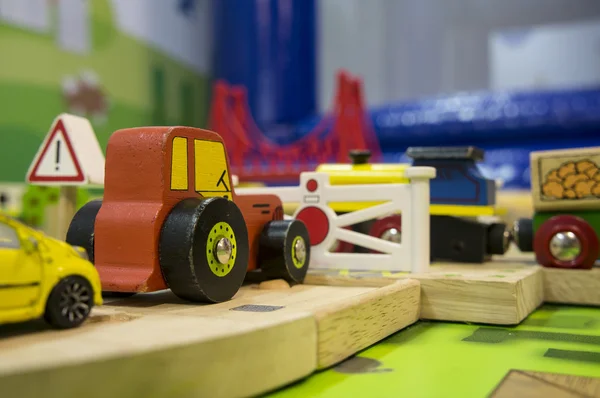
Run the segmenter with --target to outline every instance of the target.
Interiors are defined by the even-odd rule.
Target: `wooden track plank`
[[[460,264],[438,263],[432,264],[430,272],[426,274],[415,274],[386,272],[331,271],[310,270],[306,283],[340,286],[381,286],[398,279],[411,278],[421,281],[421,319],[425,319],[496,324],[518,324],[543,302],[543,280],[541,267],[512,261],[494,261],[484,264]]]
[[[543,269],[544,279],[545,301],[555,303],[589,305],[600,306],[600,268],[596,267],[590,270],[580,270],[545,268]]]
[[[297,314],[284,321],[266,323],[259,328],[255,322],[242,323],[237,320],[172,316],[147,316],[125,323],[91,328],[80,334],[56,338],[0,354],[0,390],[13,392],[9,396],[34,397],[39,396],[50,397],[73,396],[90,388],[83,396],[144,396],[150,391],[157,396],[179,395],[179,389],[187,385],[183,396],[205,396],[208,391],[212,397],[229,397],[254,395],[280,386],[311,374],[316,366],[316,326],[310,314]],[[77,385],[77,373],[81,376]]]
[[[544,284],[544,292],[545,302],[560,304],[570,304],[600,306],[600,265],[588,270],[570,269],[565,269],[542,267]],[[505,258],[509,258],[513,261],[518,261],[529,264],[536,264],[535,255],[532,253],[521,253],[513,247],[506,255]]]
[[[323,309],[317,310],[316,315],[318,331],[318,368],[322,369],[338,363],[359,351],[403,328],[414,323],[419,319],[420,299],[420,284],[415,280],[407,280],[380,288]]]
[[[255,285],[243,287],[232,301],[215,305],[197,305],[180,301],[169,291],[144,294],[121,300],[108,300],[107,305],[94,310],[91,320],[80,328],[66,331],[49,330],[36,324],[29,333],[23,326],[0,328],[0,387],[9,396],[53,398],[82,395],[90,398],[112,396],[245,397],[263,393],[307,376],[315,370],[333,365],[362,349],[413,323],[418,319],[420,288],[418,280],[403,280],[383,288],[363,287],[336,287],[303,285],[278,289],[262,289]]]

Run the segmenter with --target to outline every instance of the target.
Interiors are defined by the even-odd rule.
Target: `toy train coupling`
[[[533,226],[533,219],[527,218],[522,218],[514,221],[512,228],[512,237],[514,242],[518,248],[522,252],[533,252],[533,237],[534,233]]]

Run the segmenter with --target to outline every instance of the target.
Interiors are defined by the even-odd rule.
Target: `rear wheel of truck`
[[[567,215],[559,215],[549,219],[542,224],[536,233],[534,240],[534,250],[538,261],[541,265],[546,267],[567,268],[577,268],[588,269],[592,268],[598,257],[599,251],[599,245],[598,238],[593,228],[583,219],[575,216]]]
[[[78,210],[74,216],[69,226],[66,237],[66,242],[70,244],[70,245],[82,247],[86,250],[90,262],[94,263],[94,233],[95,221],[102,204],[102,200],[95,200],[87,203]]]
[[[258,262],[262,274],[269,279],[281,278],[291,283],[302,283],[306,275],[310,260],[310,240],[307,228],[303,222],[298,220],[284,220],[280,221],[271,221],[265,225],[261,234],[259,242],[259,247]]]
[[[229,300],[237,293],[245,278],[247,270],[249,251],[247,227],[243,215],[235,203],[221,197],[211,198],[191,198],[183,200],[175,206],[167,217],[161,231],[159,251],[159,262],[165,281],[174,294],[183,299],[198,302],[217,303]]]

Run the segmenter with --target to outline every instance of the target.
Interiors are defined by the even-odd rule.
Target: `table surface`
[[[520,370],[559,373],[600,378],[600,308],[544,305],[516,327],[487,326],[470,324],[422,321],[393,335],[334,368],[319,372],[291,386],[267,395],[272,398],[311,397],[412,397],[486,397],[497,387],[510,370]]]

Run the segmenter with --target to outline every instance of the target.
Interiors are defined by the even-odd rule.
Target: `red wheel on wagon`
[[[535,234],[534,243],[534,251],[536,254],[537,260],[541,266],[559,268],[575,268],[588,269],[592,268],[598,257],[599,251],[599,245],[598,238],[593,228],[583,219],[579,217],[568,215],[559,215],[551,218],[544,222]]]
[[[401,243],[401,237],[402,233],[401,228],[401,215],[391,215],[379,219],[374,222],[369,232],[369,235],[377,238],[396,243]],[[380,253],[372,249],[371,252],[376,253]]]
[[[354,245],[351,243],[343,241],[336,240],[332,246],[330,250],[331,252],[344,253],[350,253],[354,252]],[[353,229],[349,226],[345,226],[347,227],[342,228],[348,230],[352,231]]]

